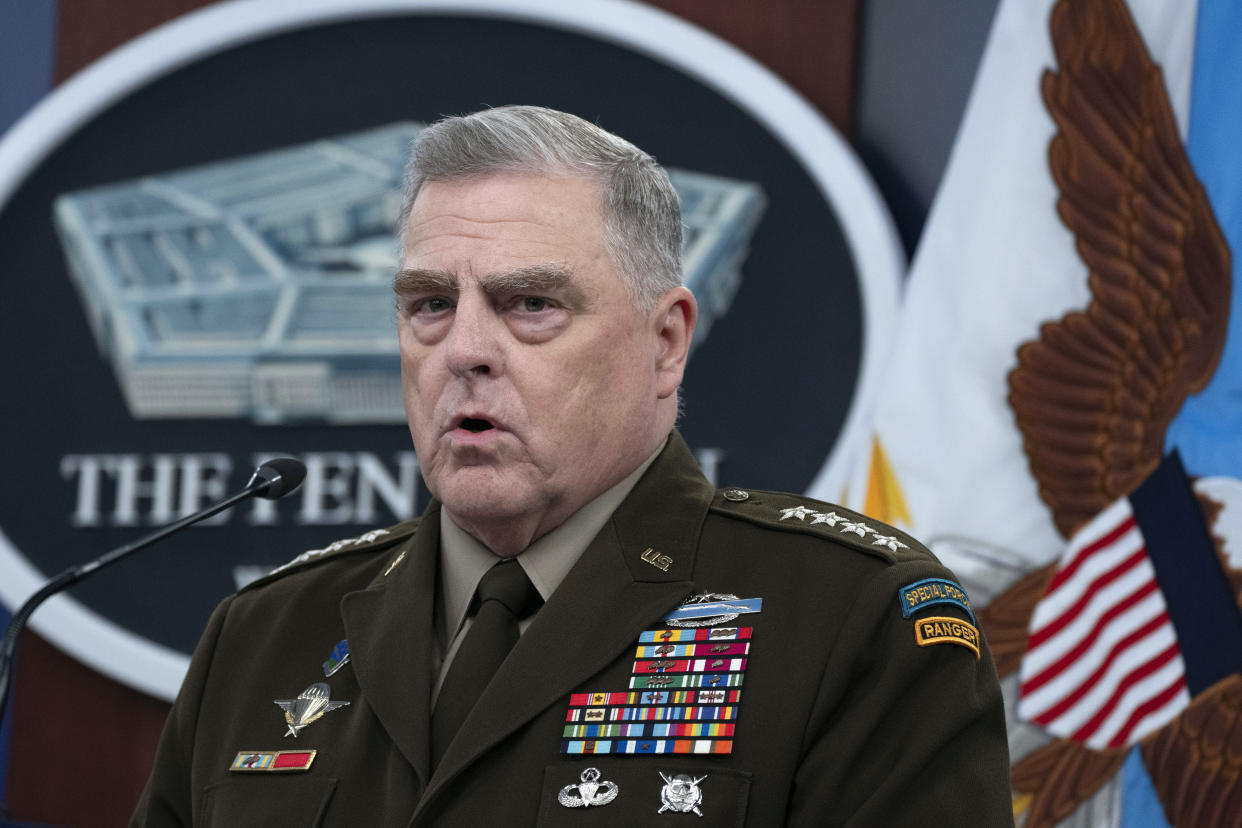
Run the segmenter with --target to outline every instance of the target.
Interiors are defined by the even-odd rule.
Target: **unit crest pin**
[[[703,816],[698,806],[702,802],[703,796],[702,790],[697,786],[705,779],[706,775],[692,779],[688,774],[677,774],[671,778],[661,770],[660,775],[666,782],[661,791],[662,806],[657,813],[668,811],[683,813],[693,812],[698,816]]]
[[[565,786],[558,794],[558,800],[562,806],[571,808],[597,806],[605,805],[613,801],[619,793],[619,786],[609,780],[600,781],[600,771],[592,766],[580,773],[580,783]]]

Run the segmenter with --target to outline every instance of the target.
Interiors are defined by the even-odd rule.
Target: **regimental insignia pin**
[[[619,786],[609,780],[600,781],[600,771],[593,766],[580,773],[580,783],[567,785],[558,793],[558,800],[561,805],[571,808],[601,806],[608,804],[616,798],[619,792]]]
[[[704,797],[699,785],[707,776],[692,778],[685,774],[677,774],[671,778],[663,772],[659,773],[666,783],[661,790],[661,807],[657,813],[668,811],[683,813],[693,812],[698,816],[704,816],[698,806]]]
[[[291,751],[239,751],[229,769],[232,772],[296,772],[309,770],[317,754],[317,750]]]
[[[322,665],[325,677],[331,677],[349,662],[350,658],[349,648],[347,640],[343,639],[335,645],[329,657]]]
[[[388,566],[383,573],[383,577],[387,577],[404,559],[406,555],[406,551],[404,548],[400,553]]]
[[[284,735],[297,737],[300,730],[317,720],[327,713],[350,704],[347,701],[330,701],[330,689],[327,683],[319,682],[309,686],[294,699],[273,700],[284,712],[288,729]]]

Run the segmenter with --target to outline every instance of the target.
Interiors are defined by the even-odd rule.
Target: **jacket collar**
[[[433,680],[429,669],[432,653],[440,513],[439,504],[433,501],[427,508],[412,538],[408,540],[395,560],[365,589],[345,594],[341,602],[341,611],[355,673],[365,699],[404,757],[412,765],[424,788],[430,777],[430,722],[424,711],[429,710]]]

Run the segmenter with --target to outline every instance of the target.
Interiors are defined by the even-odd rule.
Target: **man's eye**
[[[415,312],[436,314],[444,311],[450,309],[450,304],[448,300],[441,297],[432,297],[415,304]]]
[[[545,310],[549,307],[548,299],[540,297],[523,297],[521,301],[521,306],[524,311],[533,313]]]

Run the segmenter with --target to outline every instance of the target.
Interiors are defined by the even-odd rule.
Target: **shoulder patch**
[[[371,530],[355,537],[335,541],[324,547],[305,551],[243,588],[245,590],[267,582],[275,577],[307,564],[327,559],[340,554],[347,554],[388,547],[411,536],[417,528],[420,519],[416,518],[388,528]]]
[[[933,616],[915,620],[915,642],[921,647],[939,644],[955,644],[974,651],[977,661],[981,658],[980,643],[980,634],[975,626],[959,618],[944,616]]]
[[[909,618],[917,611],[930,606],[947,604],[959,607],[968,614],[972,623],[977,623],[966,592],[962,587],[953,581],[941,578],[927,578],[905,585],[898,590],[898,597],[904,618]]]
[[[906,557],[919,557],[930,553],[912,537],[894,528],[843,507],[799,497],[789,494],[730,488],[717,493],[713,508],[751,521],[789,529],[800,530],[832,539],[893,562]]]

